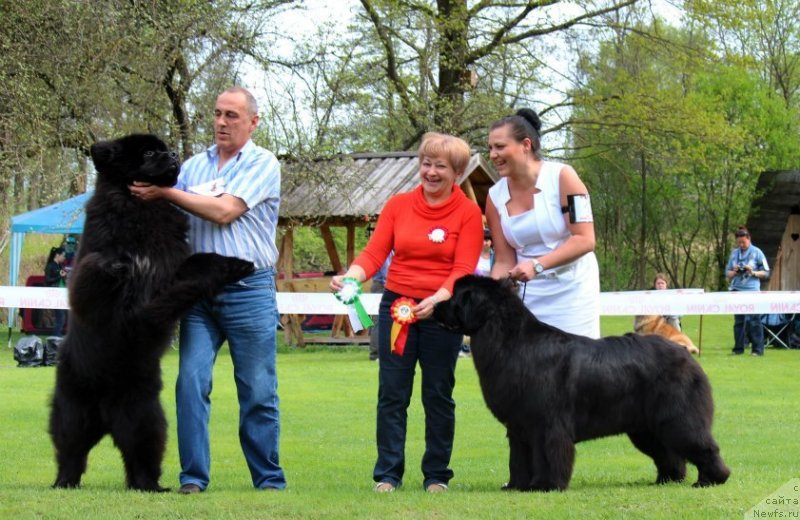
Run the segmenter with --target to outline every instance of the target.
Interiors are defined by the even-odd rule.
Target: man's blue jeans
[[[279,442],[280,424],[276,369],[277,315],[274,269],[261,270],[238,282],[227,286],[224,292],[212,300],[206,300],[194,306],[181,320],[179,373],[176,387],[178,444],[182,471],[180,475],[180,484],[195,484],[205,489],[210,481],[210,452],[208,427],[211,403],[212,371],[219,349],[227,338],[233,364],[239,404],[239,438],[255,487],[284,489],[286,485],[284,473],[279,464]]]
[[[378,456],[374,469],[373,478],[375,482],[389,481],[396,486],[401,484],[405,469],[405,444],[407,425],[407,410],[411,399],[416,366],[419,361],[422,374],[421,390],[425,419],[425,451],[422,459],[423,487],[436,483],[447,484],[453,476],[453,471],[448,467],[452,453],[455,427],[455,402],[452,397],[455,381],[455,367],[463,336],[446,330],[430,319],[422,320],[410,325],[404,354],[399,356],[390,352],[390,340],[392,321],[389,310],[392,302],[400,296],[390,291],[385,291],[380,305],[378,330],[379,334],[379,390],[377,410],[377,440]]]
[[[761,315],[756,314],[748,315],[736,314],[734,317],[734,333],[735,345],[733,351],[735,353],[743,353],[747,344],[751,342],[752,348],[752,352],[756,354],[764,354],[764,344],[763,325],[761,319]]]

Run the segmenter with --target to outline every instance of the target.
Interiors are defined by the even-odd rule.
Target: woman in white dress
[[[514,115],[501,119],[492,125],[489,135],[489,156],[501,178],[490,190],[486,208],[486,215],[495,250],[495,262],[491,273],[494,278],[511,277],[520,281],[520,296],[529,310],[540,320],[565,331],[594,338],[600,337],[599,312],[599,269],[594,251],[595,233],[587,189],[573,168],[565,164],[542,160],[540,146],[541,121],[533,110],[521,109]]]

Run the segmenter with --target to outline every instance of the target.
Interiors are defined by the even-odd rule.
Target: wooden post
[[[328,224],[322,224],[320,229],[323,240],[331,262],[332,269],[337,273],[343,272],[343,270],[340,258]]]
[[[280,291],[294,292],[291,286],[291,280],[293,277],[293,228],[286,225],[281,242],[279,252],[278,272],[283,273],[283,280],[278,280],[276,285]],[[294,344],[304,347],[304,339],[302,335],[301,320],[300,316],[287,314],[280,317],[284,330],[285,343],[290,346]]]
[[[471,182],[469,178],[466,178],[460,185],[467,197],[473,201],[477,203],[477,197]]]
[[[293,228],[289,227],[285,227],[283,236],[280,247],[279,272],[285,273],[284,274],[285,279],[289,279],[293,278]]]
[[[346,244],[347,249],[346,253],[347,263],[348,267],[352,263],[355,257],[355,226],[352,222],[347,224],[347,246]]]
[[[703,328],[703,316],[701,313],[699,320],[699,332],[698,351],[698,356],[702,356]]]

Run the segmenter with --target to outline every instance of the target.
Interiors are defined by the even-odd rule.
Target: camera
[[[748,272],[746,268],[745,264],[738,264],[736,268],[736,273],[739,274],[747,274]]]

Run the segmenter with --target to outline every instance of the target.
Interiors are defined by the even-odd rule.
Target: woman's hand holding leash
[[[440,288],[432,295],[423,299],[412,309],[415,315],[420,319],[425,319],[432,316],[435,306],[439,303],[451,298],[450,292],[446,289]]]
[[[420,319],[425,319],[431,316],[434,310],[435,306],[439,301],[435,295],[425,298],[418,303],[412,310],[414,314]]]
[[[527,282],[533,279],[536,275],[533,262],[530,260],[524,260],[516,265],[508,272],[508,276],[513,279],[520,282]]]

